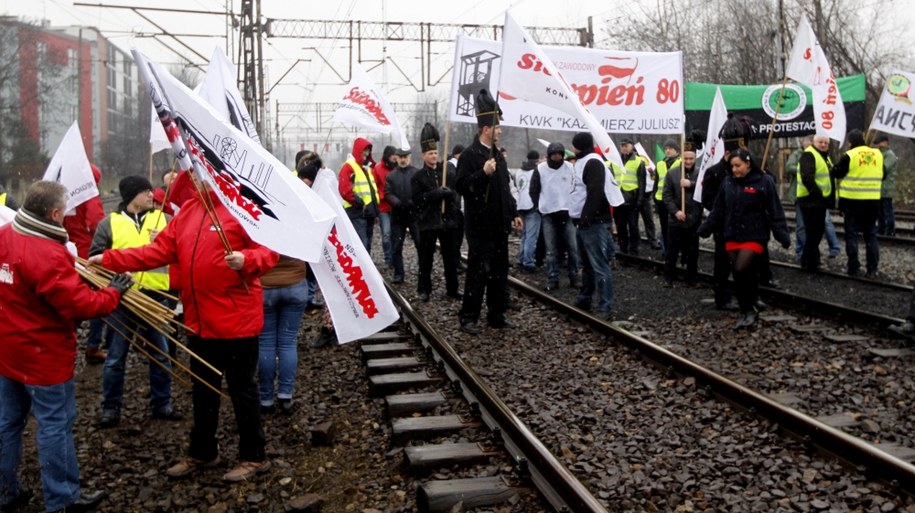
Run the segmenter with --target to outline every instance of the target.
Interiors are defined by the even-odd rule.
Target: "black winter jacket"
[[[693,200],[693,195],[697,178],[700,170],[695,166],[687,172],[687,178],[691,181],[692,185],[686,189],[686,222],[682,223],[676,219],[676,213],[681,209],[681,194],[683,190],[680,184],[681,176],[681,166],[676,166],[668,171],[665,177],[662,194],[662,199],[669,216],[669,223],[676,226],[694,229],[698,227],[702,219],[702,204]]]
[[[411,181],[413,177],[418,171],[414,166],[407,166],[406,168],[398,167],[387,174],[385,186],[385,199],[391,207],[392,219],[400,223],[406,223],[411,222],[414,218],[414,207]]]
[[[417,226],[420,231],[427,230],[457,227],[459,197],[454,189],[455,181],[455,174],[450,165],[446,176],[446,183],[447,191],[443,191],[441,185],[442,176],[441,163],[434,169],[425,166],[413,176],[412,181],[413,204],[415,205]],[[445,205],[444,214],[442,210],[442,204],[443,200]]]
[[[725,178],[710,214],[696,232],[704,238],[716,231],[721,231],[726,242],[756,242],[766,246],[771,232],[776,240],[786,248],[790,243],[790,238],[784,214],[774,181],[770,176],[752,170],[744,177],[739,179],[729,175]]]
[[[517,214],[516,202],[512,196],[509,183],[511,179],[506,162],[499,151],[493,152],[479,141],[478,135],[471,146],[464,151],[458,161],[456,186],[458,193],[463,196],[466,233],[469,237],[484,237],[489,235],[506,234],[511,231],[513,221]],[[492,157],[496,159],[496,171],[488,176],[483,172],[484,163]]]

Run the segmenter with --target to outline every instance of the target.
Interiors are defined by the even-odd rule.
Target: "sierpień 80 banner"
[[[816,133],[816,128],[810,88],[794,83],[787,83],[781,98],[781,107],[776,109],[782,84],[768,85],[727,85],[687,82],[685,89],[685,106],[688,129],[706,129],[716,88],[720,88],[728,112],[738,118],[745,116],[750,119],[756,137],[765,138],[774,130],[774,137],[781,138],[802,136]],[[847,77],[836,78],[836,82],[842,97],[847,119],[847,131],[856,128],[864,130],[866,124],[865,89],[865,76],[860,74]],[[777,109],[779,113],[773,126],[772,121]]]
[[[657,53],[631,52],[573,47],[544,47],[543,51],[553,63],[582,103],[609,133],[644,134],[679,134],[683,127],[683,91],[682,54],[678,52]],[[499,91],[502,42],[460,36],[456,45],[449,117],[450,121],[476,123],[472,99],[481,88],[489,89],[494,95]],[[506,126],[575,131],[587,130],[585,123],[561,110],[501,94],[498,99],[503,115],[502,124]],[[524,54],[511,70],[545,72],[543,65],[533,54]],[[557,103],[562,93],[556,89]]]

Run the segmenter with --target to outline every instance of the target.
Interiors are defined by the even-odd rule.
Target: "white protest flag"
[[[651,190],[654,186],[655,181],[652,177],[656,169],[656,165],[648,154],[641,143],[642,142],[638,142],[633,146],[636,152],[645,162],[645,166],[647,174],[646,177],[646,190]]]
[[[870,128],[872,130],[877,130],[908,138],[915,138],[915,108],[911,99],[912,91],[912,85],[915,81],[915,74],[901,71],[895,69],[887,79],[874,113]]]
[[[826,136],[841,143],[846,137],[846,115],[844,105],[833,74],[825,55],[805,15],[802,15],[795,37],[794,44],[786,71],[786,76],[808,86],[812,91],[812,99],[817,134]]]
[[[693,201],[701,202],[702,192],[702,183],[707,169],[721,160],[724,153],[724,141],[720,133],[727,119],[728,113],[720,88],[716,88],[716,92],[710,113],[706,140],[703,146],[704,154],[700,165],[700,169],[696,184],[694,188]]]
[[[17,212],[4,205],[0,205],[0,226],[11,223]]]
[[[234,65],[220,48],[215,48],[209,63],[205,77],[196,91],[217,112],[228,122],[259,144],[261,142],[253,122],[234,80]]]
[[[156,112],[155,107],[151,105],[150,136],[150,141],[151,153],[155,153],[172,147],[166,135],[162,125]]]
[[[54,181],[59,182],[67,188],[67,215],[73,215],[77,206],[100,194],[99,193],[83,143],[77,121],[74,122],[66,133],[52,158],[42,179],[48,181]]]
[[[499,96],[514,99],[519,99],[556,108],[583,121],[606,159],[621,168],[623,167],[621,156],[606,130],[590,112],[582,105],[578,95],[574,93],[562,75],[520,24],[506,10],[503,34],[503,44],[499,90]],[[616,206],[624,202],[619,186],[613,178],[612,173],[608,173],[609,183],[608,195],[612,198],[611,205]],[[529,61],[532,56],[540,63],[536,66],[519,66],[520,63]]]
[[[336,213],[336,223],[325,240],[321,257],[312,267],[330,313],[338,340],[342,343],[360,339],[375,333],[396,321],[400,317],[388,294],[381,276],[344,211],[332,179],[323,173],[319,173],[313,185],[315,192],[327,202]]]
[[[320,257],[324,240],[333,223],[334,211],[280,162],[257,143],[233,126],[219,119],[219,115],[194,93],[158,65],[151,62],[134,48],[132,53],[171,143],[181,170],[192,170],[201,179],[207,181],[221,202],[235,217],[253,240],[282,254],[311,262],[317,261]]]
[[[387,134],[400,141],[400,148],[406,150],[411,148],[394,110],[379,89],[361,66],[357,64],[353,68],[351,81],[343,89],[342,98],[335,111],[333,119],[347,125],[352,125]]]

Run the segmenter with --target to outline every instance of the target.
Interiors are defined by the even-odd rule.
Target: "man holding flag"
[[[265,451],[266,440],[261,424],[258,391],[255,376],[258,359],[258,337],[263,326],[263,293],[258,278],[274,266],[279,257],[277,253],[253,241],[238,221],[218,199],[215,192],[205,191],[197,198],[184,204],[180,212],[148,246],[125,249],[111,249],[90,258],[90,263],[121,271],[147,271],[175,263],[179,264],[182,302],[185,306],[185,322],[192,332],[188,334],[189,348],[224,374],[233,405],[239,441],[239,464],[223,476],[226,481],[235,482],[248,479],[270,467]],[[166,471],[170,478],[181,478],[218,463],[219,455],[216,435],[219,417],[220,395],[196,379],[193,383],[193,424],[187,456]],[[195,375],[203,378],[216,390],[220,390],[222,377],[194,358],[189,366]],[[228,254],[219,232],[234,250]],[[216,225],[210,213],[218,220],[221,227]],[[212,210],[208,212],[206,203],[210,203]]]
[[[456,188],[464,198],[466,231],[469,254],[463,302],[459,317],[461,330],[470,334],[479,334],[482,330],[477,323],[481,312],[484,290],[487,295],[488,325],[495,328],[511,328],[516,326],[505,317],[508,268],[508,235],[512,228],[520,229],[522,225],[510,187],[511,177],[505,160],[495,146],[501,131],[499,120],[501,109],[487,90],[483,89],[473,98],[479,131],[471,146],[463,152],[458,162]]]

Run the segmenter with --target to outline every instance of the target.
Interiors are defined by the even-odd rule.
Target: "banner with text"
[[[610,133],[676,134],[682,130],[683,101],[682,56],[680,52],[659,53],[631,52],[573,47],[543,47],[544,52],[560,72],[582,103]],[[481,89],[499,91],[502,42],[459,36],[456,46],[449,116],[450,121],[476,123],[472,97]],[[585,123],[561,110],[521,100],[503,99],[498,100],[503,112],[503,126],[574,131],[588,130]],[[524,54],[517,66],[543,72],[543,64],[531,54]],[[559,91],[554,91],[559,103]]]
[[[772,121],[782,85],[728,85],[686,82],[685,104],[688,130],[697,129],[704,130],[708,127],[709,115],[716,91],[719,87],[728,111],[738,118],[745,116],[749,118],[756,137],[765,139],[773,128]],[[816,133],[811,91],[807,86],[788,82],[782,95],[781,104],[774,128],[776,138],[798,137]],[[861,74],[835,79],[844,103],[848,130],[855,128],[864,130],[866,117],[865,97],[866,89],[865,75]]]
[[[871,123],[870,129],[910,138],[915,138],[915,107],[912,100],[912,85],[915,81],[915,74],[898,70],[894,70],[887,78]]]

